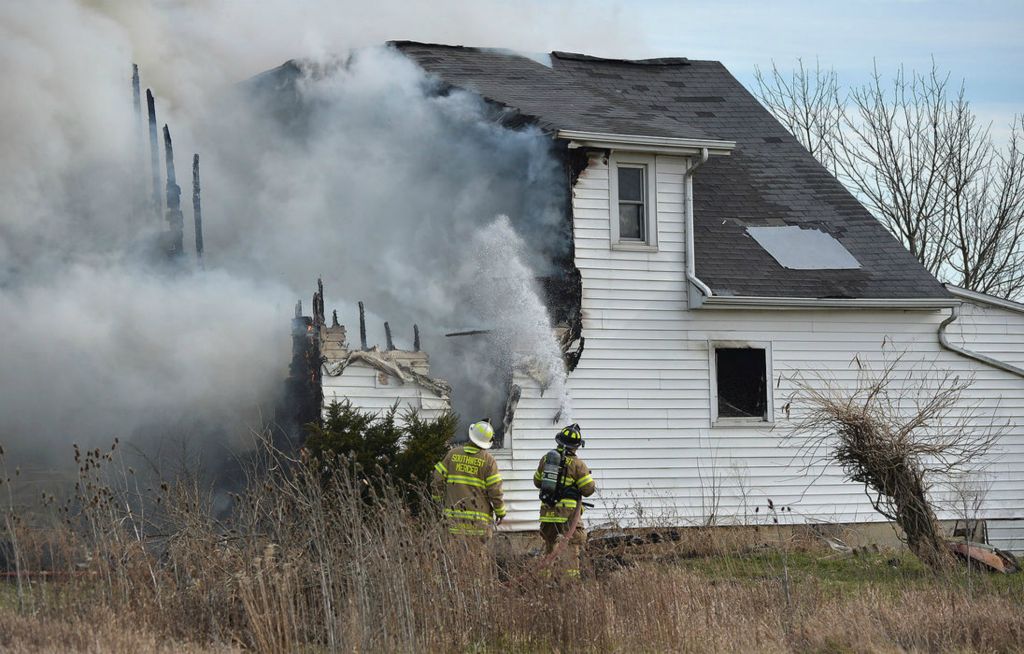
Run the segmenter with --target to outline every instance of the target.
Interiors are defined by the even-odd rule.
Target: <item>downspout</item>
[[[951,307],[951,315],[940,324],[938,331],[939,344],[945,349],[965,357],[1005,371],[1024,378],[1024,369],[1012,365],[998,360],[989,356],[971,351],[951,343],[946,333],[945,329],[958,318],[958,306]]]
[[[703,304],[703,298],[713,296],[712,290],[696,276],[695,267],[693,191],[692,174],[707,161],[709,156],[708,150],[705,146],[701,151],[700,160],[692,163],[687,169],[684,175],[684,218],[686,233],[686,277],[690,284],[688,291],[688,304],[690,308],[696,308]],[[702,295],[698,296],[692,291],[695,287]]]

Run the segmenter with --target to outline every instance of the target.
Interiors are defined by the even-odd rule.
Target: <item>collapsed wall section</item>
[[[384,349],[366,344],[365,312],[360,301],[360,343],[358,347],[349,346],[346,327],[338,322],[337,312],[333,312],[331,324],[326,324],[323,283],[318,279],[318,289],[313,297],[312,316],[302,316],[301,301],[296,307],[296,315],[292,322],[293,353],[283,406],[278,412],[278,422],[292,444],[301,444],[305,439],[306,426],[320,421],[329,405],[334,402],[348,401],[355,407],[368,413],[380,413],[396,409],[399,422],[410,411],[416,412],[422,419],[433,420],[451,410],[451,387],[446,381],[430,376],[430,356],[419,349],[419,329],[415,327],[414,350],[401,350],[394,347],[389,324],[385,323],[387,342]]]

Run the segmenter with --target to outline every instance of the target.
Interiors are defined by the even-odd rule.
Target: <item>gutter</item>
[[[688,167],[684,175],[684,227],[686,231],[686,277],[690,284],[687,295],[688,299],[688,304],[691,309],[697,308],[712,298],[713,293],[709,286],[698,278],[695,271],[694,216],[693,203],[693,186],[692,175],[709,159],[709,148],[702,148],[699,161],[694,161]],[[694,293],[695,288],[699,293]]]
[[[704,298],[702,305],[708,308],[733,309],[874,309],[897,310],[935,310],[953,308],[959,304],[958,300],[951,298],[812,298],[786,297],[725,296],[713,296]]]
[[[706,159],[708,153],[716,155],[728,155],[735,147],[735,142],[715,139],[702,139],[633,135],[567,130],[558,130],[555,136],[559,139],[567,140],[569,149],[585,148],[612,149],[627,149],[634,152],[645,152],[663,154],[689,156],[700,154]]]
[[[955,321],[959,317],[958,313],[959,307],[955,306],[951,308],[951,315],[942,322],[938,329],[938,338],[941,347],[964,357],[971,359],[1024,378],[1024,369],[1018,367],[998,360],[983,354],[971,351],[951,343],[946,333],[947,327]]]
[[[983,293],[966,289],[950,284],[945,284],[945,289],[954,295],[968,300],[973,302],[985,304],[1018,313],[1024,313],[1024,304],[1008,300]]]

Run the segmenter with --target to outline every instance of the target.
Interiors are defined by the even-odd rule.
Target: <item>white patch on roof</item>
[[[798,270],[857,269],[862,266],[851,253],[837,240],[830,235],[818,229],[804,229],[798,226],[771,226],[767,227],[747,227],[747,233],[783,267]]]

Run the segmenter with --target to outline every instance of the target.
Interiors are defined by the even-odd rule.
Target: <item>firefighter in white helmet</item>
[[[502,478],[494,457],[487,451],[493,444],[494,430],[487,419],[471,424],[468,430],[469,442],[457,445],[450,450],[442,460],[435,465],[433,473],[433,499],[443,505],[443,514],[451,534],[487,541],[492,535],[493,527],[504,519],[506,510],[503,500]]]

